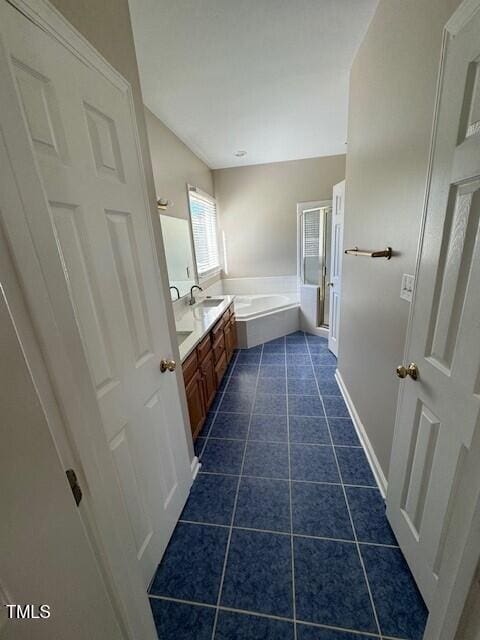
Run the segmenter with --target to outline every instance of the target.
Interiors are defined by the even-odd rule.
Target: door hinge
[[[66,475],[73,495],[77,506],[80,504],[82,497],[82,491],[77,478],[75,471],[71,469],[66,470]]]

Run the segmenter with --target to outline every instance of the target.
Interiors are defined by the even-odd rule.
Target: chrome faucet
[[[190,290],[190,298],[188,302],[189,305],[194,305],[196,301],[195,297],[193,295],[193,290],[196,289],[203,291],[203,290],[200,286],[196,285],[193,285]]]
[[[170,286],[169,288],[170,290],[174,289],[177,293],[177,300],[180,299],[180,295],[178,287],[174,286]]]

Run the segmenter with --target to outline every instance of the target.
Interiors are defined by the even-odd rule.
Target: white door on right
[[[329,331],[328,346],[331,352],[338,357],[338,341],[340,317],[341,287],[342,260],[343,248],[344,211],[345,193],[345,180],[333,186],[332,217],[331,255],[330,280],[328,285],[330,289],[329,324]]]
[[[399,394],[395,432],[388,484],[387,513],[399,543],[428,607],[432,604],[443,561],[461,551],[473,512],[463,489],[466,485],[470,491],[480,492],[480,479],[468,470],[479,465],[480,376],[480,9],[461,26],[452,22],[447,26],[445,52],[431,162],[431,178],[428,185],[425,218],[416,276],[416,285],[405,354],[404,370],[399,372],[401,377],[407,374]],[[448,531],[455,532],[455,548],[446,546]],[[410,362],[418,366],[418,378],[408,376]],[[450,24],[454,25],[456,33],[448,31]]]

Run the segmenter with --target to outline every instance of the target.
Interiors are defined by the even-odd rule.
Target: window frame
[[[189,215],[191,239],[192,246],[195,264],[195,269],[198,283],[203,282],[221,273],[222,269],[221,255],[219,237],[218,214],[218,207],[216,199],[206,192],[192,184],[186,183]],[[215,210],[215,237],[217,245],[218,265],[204,272],[200,273],[198,264],[194,233],[193,229],[192,212],[191,194],[197,194],[201,199],[205,200],[214,206]]]

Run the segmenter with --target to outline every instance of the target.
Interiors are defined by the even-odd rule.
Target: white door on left
[[[117,624],[114,611],[59,460],[44,412],[29,370],[4,291],[2,274],[0,285],[0,404],[1,408],[0,489],[0,637],[4,640],[50,640],[54,638],[74,640],[117,640],[125,637]],[[6,605],[34,605],[34,614],[39,615],[38,605],[49,605],[50,618],[9,620]],[[0,236],[0,250],[6,249]]]
[[[66,42],[36,26],[4,1],[0,5],[0,36],[5,48],[0,53],[2,96],[0,124],[16,178],[23,193],[37,189],[33,207],[26,202],[24,213],[61,339],[60,348],[64,349],[77,378],[78,389],[67,385],[55,363],[54,348],[47,355],[57,393],[65,407],[66,421],[82,458],[97,456],[90,438],[109,447],[145,586],[150,581],[184,505],[192,481],[188,448],[176,375],[160,373],[159,360],[173,355],[166,305],[159,280],[159,272],[130,86],[104,64],[102,72],[81,58]],[[90,379],[85,401],[98,418],[98,426],[80,424],[67,399],[85,385],[85,379]],[[20,238],[14,237],[20,212],[0,209],[11,232],[12,250],[21,269],[28,259]],[[43,309],[32,304],[33,321],[45,325]],[[94,486],[91,491],[113,491],[111,486]],[[19,148],[29,148],[18,163]]]

